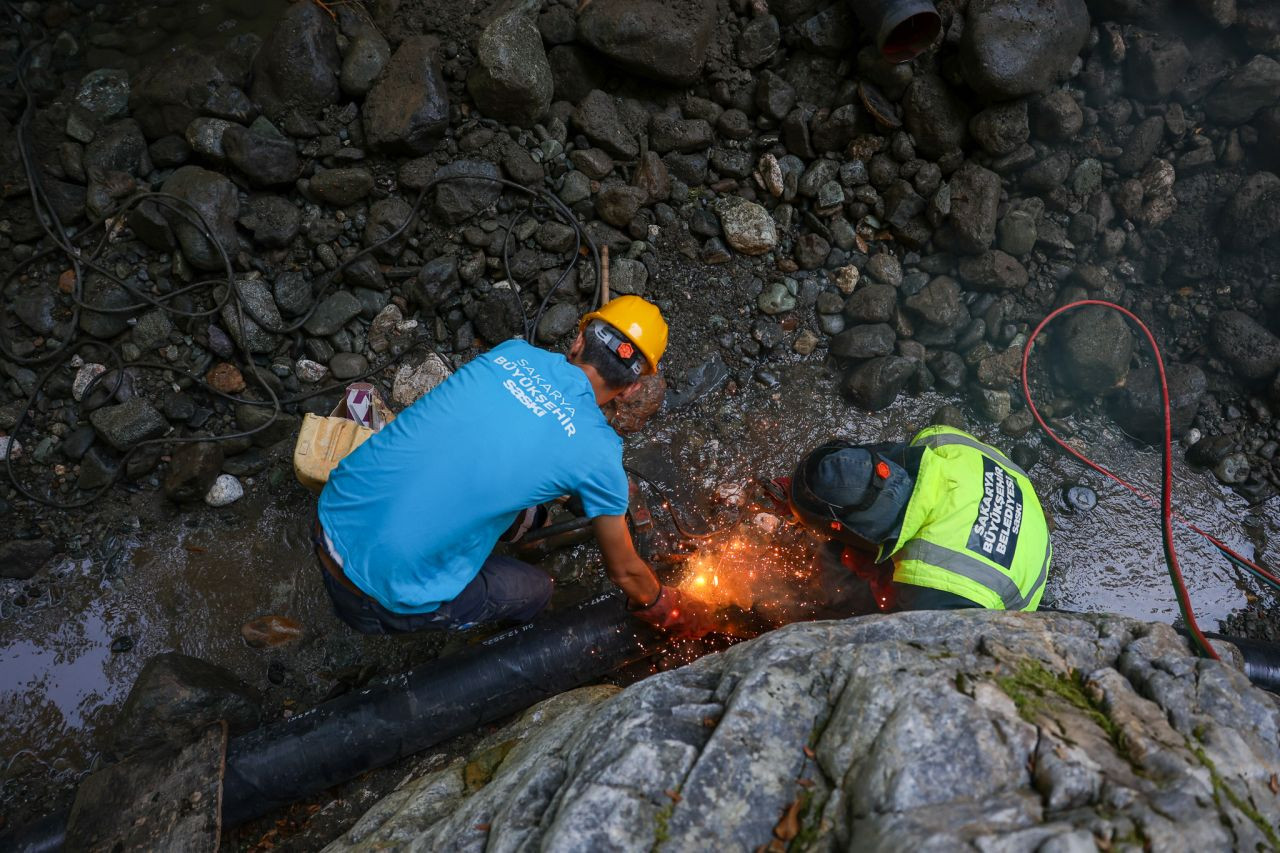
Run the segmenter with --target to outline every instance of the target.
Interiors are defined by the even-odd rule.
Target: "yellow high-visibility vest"
[[[903,518],[901,534],[891,547],[882,547],[879,559],[893,558],[895,581],[954,593],[989,609],[1036,610],[1042,596],[1052,554],[1048,525],[1033,486],[1025,472],[1000,451],[959,430],[936,425],[919,432],[910,445],[925,447],[914,488]]]

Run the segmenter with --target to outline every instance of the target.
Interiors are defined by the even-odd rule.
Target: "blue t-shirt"
[[[513,339],[472,360],[341,461],[332,473],[319,499],[319,518],[350,581],[389,609],[401,613],[426,613],[457,596],[476,575],[498,539],[520,510],[567,494],[579,497],[588,516],[624,514],[628,506],[628,483],[622,464],[622,443],[601,412],[586,374],[561,356]]]

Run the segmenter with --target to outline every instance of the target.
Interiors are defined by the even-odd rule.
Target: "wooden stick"
[[[609,273],[610,264],[609,255],[609,247],[606,245],[601,247],[602,284],[601,289],[601,306],[608,303],[611,298],[610,294]]]

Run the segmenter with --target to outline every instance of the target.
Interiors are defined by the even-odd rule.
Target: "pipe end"
[[[880,50],[885,59],[893,63],[903,63],[913,59],[928,49],[934,42],[941,31],[941,19],[937,12],[931,9],[913,14],[899,22],[881,41]]]

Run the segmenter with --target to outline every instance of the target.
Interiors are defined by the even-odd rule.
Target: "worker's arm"
[[[596,516],[592,521],[592,526],[603,555],[607,574],[610,578],[627,596],[633,608],[643,608],[655,602],[659,595],[660,583],[652,569],[636,552],[624,515]]]

